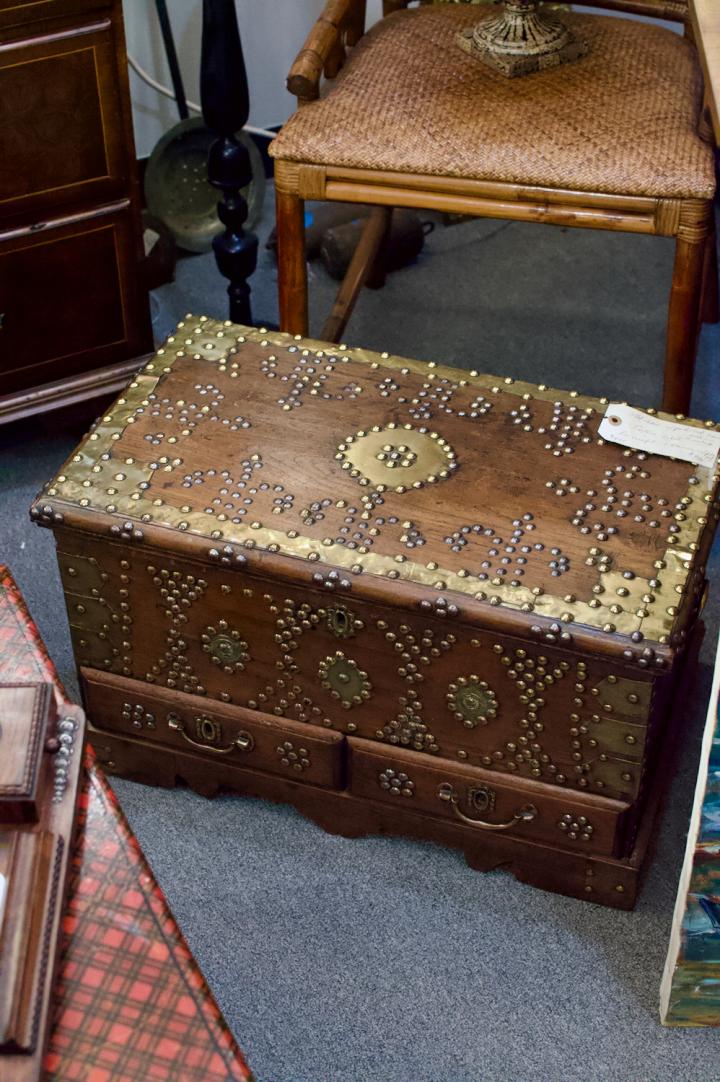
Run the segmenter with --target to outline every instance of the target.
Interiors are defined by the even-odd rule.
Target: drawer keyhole
[[[203,718],[200,725],[201,737],[209,743],[212,743],[216,741],[218,736],[215,724],[209,718]]]
[[[493,790],[483,784],[469,789],[468,794],[468,801],[471,808],[478,813],[484,813],[494,809],[495,801],[495,794]]]
[[[351,637],[354,633],[356,624],[354,615],[349,610],[342,606],[335,606],[327,610],[327,624],[329,629],[333,635],[339,638],[344,638]]]

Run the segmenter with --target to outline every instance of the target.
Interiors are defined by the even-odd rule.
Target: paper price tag
[[[720,450],[720,432],[653,417],[641,411],[619,403],[609,403],[599,427],[599,435],[604,439],[633,449],[677,459],[712,469]]]

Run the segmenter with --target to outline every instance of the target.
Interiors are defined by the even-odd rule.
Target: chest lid
[[[188,316],[91,432],[35,504],[31,515],[45,526],[68,525],[128,543],[145,543],[208,561],[411,608],[574,648],[609,654],[644,667],[669,665],[697,608],[707,553],[717,519],[715,470],[621,447],[597,436],[607,401],[505,379]]]

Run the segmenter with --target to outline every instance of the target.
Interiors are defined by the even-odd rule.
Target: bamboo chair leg
[[[715,323],[720,322],[720,307],[718,271],[717,235],[714,229],[706,241],[703,277],[703,285],[701,309],[701,322],[706,323]]]
[[[308,294],[305,246],[304,201],[295,194],[276,190],[276,221],[278,260],[278,281],[280,329],[292,334],[308,335]]]
[[[360,242],[353,256],[344,280],[339,289],[331,312],[324,326],[321,337],[328,342],[339,342],[352,313],[359,295],[373,268],[379,251],[386,237],[391,219],[392,207],[374,207],[366,222]]]
[[[697,343],[706,239],[696,243],[677,238],[675,258],[668,317],[666,356],[662,406],[667,412],[687,414],[690,404]]]

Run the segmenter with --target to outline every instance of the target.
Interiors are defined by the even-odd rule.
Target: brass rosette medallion
[[[369,699],[372,689],[367,673],[360,669],[354,660],[345,656],[341,651],[337,651],[334,655],[328,656],[320,662],[318,674],[323,688],[330,691],[331,696],[339,700],[345,708],[349,709]]]
[[[240,634],[237,630],[230,628],[226,621],[220,620],[217,627],[207,626],[201,636],[202,647],[204,651],[210,655],[210,660],[225,672],[230,673],[243,671],[250,656],[247,642],[243,640]]]
[[[336,459],[361,486],[372,486],[379,491],[391,490],[401,493],[446,479],[458,468],[455,451],[437,432],[415,427],[410,424],[401,425],[390,423],[384,427],[376,426],[348,436],[338,446]]]
[[[497,716],[498,707],[496,694],[489,686],[487,682],[474,675],[466,677],[460,677],[454,682],[449,685],[446,697],[448,708],[458,721],[462,722],[466,728],[472,729],[479,725],[485,725]]]

